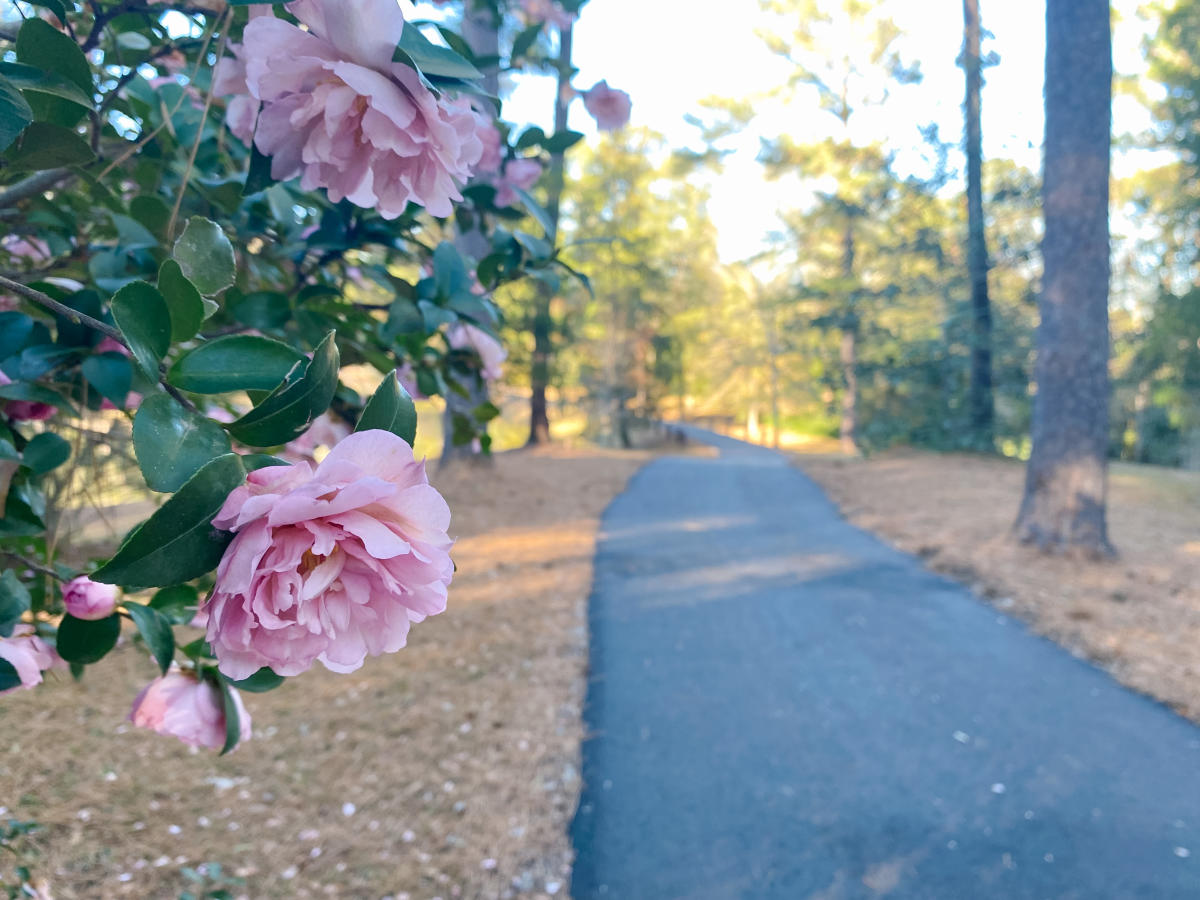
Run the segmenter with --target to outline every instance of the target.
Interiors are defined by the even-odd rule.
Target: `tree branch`
[[[71,169],[65,168],[56,168],[37,173],[19,182],[0,193],[0,209],[13,206],[24,200],[37,195],[74,175]]]
[[[12,292],[75,323],[89,327],[115,340],[124,346],[128,347],[126,340],[119,330],[109,325],[57,301],[44,293],[0,275],[0,287]]]

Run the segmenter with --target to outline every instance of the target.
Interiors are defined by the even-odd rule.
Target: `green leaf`
[[[71,445],[67,440],[52,432],[42,432],[32,438],[23,451],[23,463],[37,474],[43,474],[53,470],[67,461],[71,454]]]
[[[0,151],[7,149],[33,120],[33,112],[25,98],[11,82],[0,76]]]
[[[528,212],[542,227],[546,235],[550,236],[556,234],[556,227],[547,210],[543,207],[525,190],[518,188],[513,188],[514,192]]]
[[[134,622],[164,675],[166,674],[174,658],[175,642],[170,622],[156,610],[148,606],[126,601],[125,608]]]
[[[46,72],[60,75],[75,85],[90,98],[94,93],[91,69],[86,57],[74,39],[37,17],[30,17],[24,21],[17,36],[16,53],[18,61]],[[27,98],[37,120],[70,127],[79,122],[92,104],[81,104],[55,96],[36,94]]]
[[[286,679],[282,676],[278,675],[268,667],[263,667],[247,678],[239,681],[228,680],[236,689],[252,693],[265,693],[281,685]]]
[[[394,61],[412,65],[425,75],[434,75],[471,80],[482,78],[482,73],[466,59],[451,49],[433,43],[415,26],[411,25],[403,29],[397,50],[393,57]]]
[[[248,294],[230,304],[230,312],[240,323],[250,328],[261,330],[269,330],[283,327],[293,317],[292,309],[287,295],[278,292],[261,291]]]
[[[37,171],[86,164],[94,159],[95,155],[88,143],[72,129],[51,123],[35,121],[24,130],[8,154],[8,163],[13,171]]]
[[[314,420],[328,408],[337,386],[340,357],[335,340],[335,332],[330,332],[316,349],[313,358],[300,379],[279,385],[265,400],[244,416],[228,426],[229,433],[241,443],[254,447],[268,447],[285,443],[296,438],[309,428]]]
[[[542,144],[546,139],[545,131],[537,126],[531,126],[523,131],[518,138],[515,146],[517,150],[522,150]]]
[[[0,693],[22,686],[22,682],[15,668],[6,660],[0,658]]]
[[[10,637],[15,627],[20,621],[24,613],[28,612],[31,607],[31,596],[28,590],[21,582],[14,571],[7,570],[0,577],[0,637]]]
[[[183,273],[203,295],[210,296],[217,294],[234,283],[236,274],[236,264],[233,248],[228,238],[218,225],[210,220],[197,216],[190,219],[183,233],[175,244],[173,254]]]
[[[240,739],[240,717],[232,687],[223,677],[217,677],[216,682],[221,692],[226,726],[226,739],[220,755],[225,755],[233,750],[237,745]]]
[[[0,62],[0,74],[19,89],[58,96],[89,108],[92,104],[92,98],[76,84],[67,78],[57,73],[44,71],[34,66],[13,62]]]
[[[438,297],[447,298],[469,288],[471,281],[466,265],[458,249],[451,243],[443,241],[435,249],[433,256],[434,276]]]
[[[547,138],[541,142],[543,147],[549,152],[553,154],[561,154],[580,141],[585,137],[583,133],[567,130],[563,130]]]
[[[200,603],[199,595],[197,589],[193,586],[184,584],[161,589],[154,594],[149,603],[150,608],[156,610],[172,624],[186,624],[192,620]]]
[[[153,491],[174,492],[211,460],[230,452],[231,448],[228,436],[220,425],[212,420],[186,409],[166,393],[156,393],[143,401],[134,418],[133,429],[134,449],[147,484]]]
[[[135,360],[146,376],[154,382],[159,381],[159,363],[170,348],[172,327],[170,312],[165,300],[156,288],[143,281],[134,281],[121,288],[112,298],[110,306],[114,320],[126,339]]]
[[[196,393],[213,394],[241,390],[272,390],[279,386],[297,365],[307,362],[305,356],[293,348],[278,341],[252,335],[232,335],[207,342],[185,354],[173,365],[168,375],[168,381],[176,387]]]
[[[542,31],[543,22],[535,22],[523,29],[514,39],[510,56],[513,61],[525,55],[534,44]]]
[[[189,340],[196,335],[204,319],[205,309],[200,292],[185,276],[179,264],[171,258],[163,262],[158,275],[158,288],[168,306],[171,322],[171,341],[177,343]]]
[[[133,367],[129,359],[120,353],[106,352],[88,357],[81,366],[82,372],[88,383],[115,406],[123,408],[132,386]]]
[[[0,385],[0,398],[12,400],[21,400],[42,403],[57,407],[73,416],[79,416],[78,410],[61,395],[51,389],[39,384],[19,382],[8,384]]]
[[[227,454],[208,463],[157,511],[128,537],[114,556],[90,577],[96,581],[120,585],[126,589],[173,586],[193,579],[214,570],[233,535],[213,528],[211,522],[231,492],[245,482],[245,469],[237,454]]]
[[[95,621],[79,619],[67,614],[62,620],[58,628],[56,647],[59,656],[68,662],[87,665],[97,662],[113,649],[120,635],[120,616],[115,613],[105,618]]]
[[[411,445],[415,439],[417,424],[417,414],[414,402],[394,373],[388,373],[364,408],[355,432],[377,429],[390,432],[399,436]]]
[[[271,158],[259,151],[257,147],[252,145],[251,150],[251,157],[248,168],[242,196],[249,196],[265,190],[277,182],[271,176]]]

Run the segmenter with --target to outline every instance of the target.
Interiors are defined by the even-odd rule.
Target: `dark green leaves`
[[[21,92],[8,80],[0,76],[0,151],[7,149],[18,136],[33,120],[33,112]]]
[[[171,323],[171,340],[177,343],[191,339],[198,332],[204,317],[204,305],[198,289],[185,277],[179,263],[170,259],[163,262],[158,274],[158,289],[165,301],[169,310]]]
[[[22,682],[15,668],[6,660],[0,658],[0,692],[7,691],[21,686]]]
[[[68,662],[80,664],[91,664],[99,661],[115,646],[120,634],[120,616],[114,613],[106,618],[94,621],[79,619],[69,615],[64,616],[58,628],[56,648],[59,655]]]
[[[279,386],[257,406],[243,417],[228,426],[228,431],[239,442],[255,447],[268,447],[282,444],[294,439],[304,432],[319,415],[327,409],[336,390],[340,358],[334,333],[330,332],[316,349],[313,358],[301,377]]]
[[[200,602],[198,592],[194,586],[183,584],[162,589],[156,592],[150,601],[149,606],[158,612],[173,624],[186,624],[193,619]]]
[[[13,571],[9,570],[0,575],[0,637],[10,637],[16,625],[20,622],[22,615],[30,609],[31,601],[30,593],[21,582]]]
[[[170,347],[172,327],[171,315],[163,297],[154,287],[145,282],[135,281],[121,288],[113,297],[110,305],[114,320],[126,339],[135,360],[146,376],[156,383],[159,378],[159,363]]]
[[[233,248],[227,236],[215,222],[201,217],[192,217],[174,247],[173,255],[186,277],[203,295],[210,296],[217,294],[234,283],[236,272],[236,266]]]
[[[237,689],[251,693],[264,693],[277,687],[285,681],[284,677],[276,674],[270,667],[263,667],[254,674],[242,681],[229,681]]]
[[[147,484],[153,490],[173,493],[207,463],[217,457],[231,452],[230,441],[223,428],[214,421],[188,410],[164,393],[155,393],[142,403],[134,419],[133,432],[134,449]]]
[[[171,369],[168,378],[171,384],[182,389],[198,393],[212,394],[240,390],[272,390],[282,382],[297,364],[305,362],[304,355],[287,345],[277,341],[251,335],[234,335],[213,340],[201,345],[180,358]]]
[[[34,436],[26,446],[23,452],[23,464],[37,474],[44,474],[60,466],[70,458],[71,450],[70,442],[51,432],[43,432]]]
[[[221,751],[221,756],[231,752],[237,745],[240,739],[240,714],[233,690],[224,678],[216,677],[216,683],[221,693],[224,710],[226,730],[226,739]]]
[[[24,21],[17,36],[16,51],[19,62],[43,71],[61,76],[90,98],[93,93],[91,67],[76,41],[39,18],[31,17]],[[92,102],[82,104],[47,94],[35,94],[27,98],[37,120],[72,128],[85,115]]]
[[[244,483],[245,470],[237,454],[227,454],[208,463],[156,512],[130,535],[112,559],[91,576],[96,581],[120,585],[126,588],[161,587],[176,585],[200,576],[215,568],[231,538],[229,534],[212,528],[211,522],[232,490]]]
[[[115,406],[119,408],[123,407],[131,389],[133,372],[130,360],[122,354],[110,352],[89,356],[80,367],[88,383]]]
[[[415,438],[417,423],[417,412],[412,398],[400,383],[394,373],[388,373],[364,408],[355,431],[362,431],[376,429],[388,431],[399,436],[411,445]]]
[[[85,107],[92,105],[92,98],[74,82],[60,74],[44,71],[34,66],[12,62],[0,62],[0,74],[20,90],[49,94],[67,99]]]
[[[164,675],[166,674],[174,657],[175,647],[174,637],[170,622],[161,614],[149,606],[133,603],[126,603],[125,608],[138,629]]]
[[[482,78],[482,73],[466,59],[451,49],[433,43],[420,32],[419,28],[412,24],[403,29],[398,48],[394,56],[395,61],[411,65],[427,76],[436,76],[472,80]]]
[[[95,158],[94,152],[85,140],[72,129],[46,122],[34,122],[23,131],[8,155],[8,164],[15,171],[35,171],[86,164]]]

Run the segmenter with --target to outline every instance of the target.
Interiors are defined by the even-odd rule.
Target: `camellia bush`
[[[519,69],[552,71],[550,34],[572,23],[583,0],[447,3],[440,23],[406,22],[395,0],[297,0],[287,3],[44,0],[17,4],[0,69],[0,355],[0,691],[36,688],[46,671],[62,667],[78,678],[115,648],[125,619],[147,653],[147,686],[131,702],[133,723],[226,753],[251,736],[251,718],[238,692],[263,692],[319,663],[336,672],[354,672],[368,657],[400,650],[412,624],[444,610],[452,577],[450,511],[413,455],[417,395],[447,399],[448,442],[489,451],[485,424],[498,410],[481,397],[503,363],[493,291],[516,279],[576,277],[553,246],[554,225],[530,194],[549,159],[583,137],[505,123],[495,87],[499,75]],[[133,455],[112,455],[110,464],[129,466],[162,501],[109,558],[82,572],[70,567],[71,533],[48,540],[47,521],[59,521],[46,487],[77,463],[79,423],[103,416],[130,417]],[[619,128],[629,117],[629,97],[603,82],[579,94],[602,128]],[[348,364],[374,366],[379,388],[363,397],[338,380]],[[475,29],[474,41],[445,24],[466,17]],[[480,28],[503,53],[479,51]]]

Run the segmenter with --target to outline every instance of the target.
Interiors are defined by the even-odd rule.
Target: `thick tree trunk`
[[[988,289],[988,258],[982,197],[981,72],[981,33],[978,0],[963,0],[964,18],[964,39],[963,64],[966,76],[965,119],[965,149],[967,161],[967,190],[968,224],[967,259],[971,286],[972,330],[969,400],[970,420],[973,442],[979,449],[992,450],[994,446],[994,409],[992,371],[992,321]]]
[[[481,454],[473,443],[455,444],[453,440],[455,416],[463,416],[473,419],[473,410],[490,400],[487,382],[472,378],[458,380],[466,395],[451,390],[446,394],[443,418],[443,446],[440,464],[444,465],[454,460],[463,459],[481,462],[492,458]],[[462,35],[478,57],[499,56],[499,39],[495,17],[485,6],[469,12],[464,17]],[[463,255],[477,262],[489,253],[489,242],[479,222],[474,227],[455,236],[455,245]],[[486,70],[483,85],[484,89],[494,95],[499,91],[499,71],[494,67]],[[486,436],[486,425],[482,432]]]
[[[1108,0],[1048,0],[1045,98],[1046,124],[1043,196],[1045,231],[1043,242],[1044,274],[1037,342],[1036,382],[1032,429],[1033,444],[1023,501],[1016,525],[1018,537],[1048,551],[1074,550],[1097,556],[1112,554],[1106,527],[1106,476],[1109,416],[1109,340],[1108,295],[1110,273],[1108,220],[1112,78],[1110,8]]]
[[[857,439],[857,411],[858,389],[857,366],[858,315],[854,307],[856,300],[852,293],[845,301],[847,305],[842,326],[839,356],[843,375],[843,387],[841,404],[840,443],[843,453],[858,454],[859,450]],[[848,284],[854,276],[855,254],[855,243],[852,219],[847,219],[843,236],[843,275]]]
[[[543,283],[538,283],[533,320],[534,349],[531,366],[531,396],[529,445],[543,444],[551,441],[546,396],[553,353],[552,336],[552,321],[550,307],[553,292]],[[569,24],[560,30],[560,41],[557,61],[558,77],[555,101],[555,134],[567,129],[569,107],[573,94],[570,84],[573,30]],[[553,230],[546,238],[557,245],[557,233],[564,182],[564,153],[551,154],[549,177],[547,210]]]

